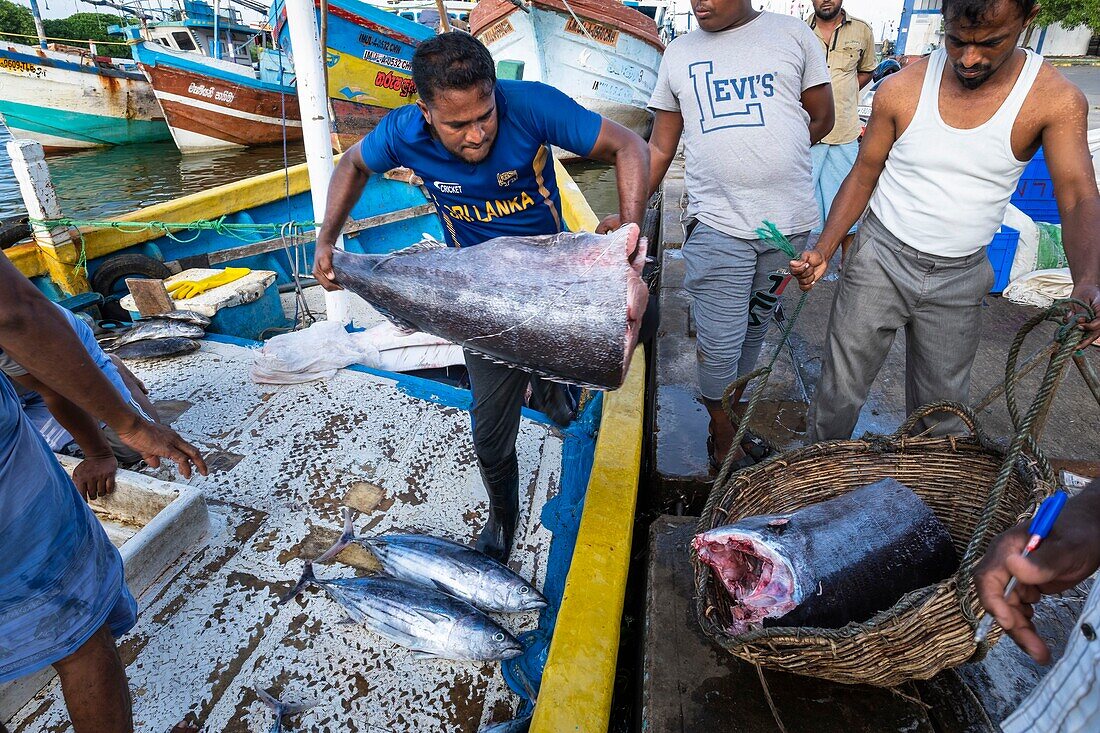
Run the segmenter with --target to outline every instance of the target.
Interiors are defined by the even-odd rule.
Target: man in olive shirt
[[[811,148],[815,194],[823,224],[826,220],[834,198],[839,190],[841,184],[852,168],[858,153],[861,124],[858,114],[858,99],[860,91],[871,79],[871,72],[877,67],[873,33],[868,24],[847,14],[843,9],[843,0],[813,0],[815,12],[807,21],[824,48],[831,77],[835,114],[835,124],[831,131],[822,141]],[[846,252],[856,228],[854,225],[843,243],[843,251]],[[821,234],[820,224],[812,233]]]

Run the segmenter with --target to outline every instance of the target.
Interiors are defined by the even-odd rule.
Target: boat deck
[[[290,731],[475,731],[485,722],[510,719],[521,702],[505,683],[499,665],[419,660],[358,625],[338,624],[345,615],[334,601],[315,588],[283,606],[277,603],[299,577],[303,559],[317,556],[337,537],[342,505],[353,507],[359,531],[414,530],[471,542],[485,518],[486,502],[468,433],[469,414],[454,403],[464,393],[441,385],[345,370],[329,381],[282,387],[252,384],[247,375],[253,352],[243,346],[207,340],[192,355],[160,362],[131,362],[131,367],[181,434],[201,446],[211,464],[211,475],[192,479],[209,501],[213,529],[203,545],[172,568],[142,599],[138,626],[120,642],[134,699],[136,729],[163,732],[186,716],[211,731],[268,731],[273,718],[252,689],[258,684],[288,702],[314,704],[310,710],[287,721]],[[554,516],[562,483],[563,449],[568,437],[528,416],[522,422],[518,444],[521,477],[521,519],[511,566],[542,588],[548,576],[551,531],[542,520]],[[62,731],[70,728],[56,680],[22,709],[8,725],[14,731]],[[370,568],[374,559],[365,551],[348,550],[339,557],[348,563],[317,568],[319,577],[349,576]],[[537,613],[501,617],[505,626],[517,634],[537,628]],[[175,479],[174,467],[144,473]]]

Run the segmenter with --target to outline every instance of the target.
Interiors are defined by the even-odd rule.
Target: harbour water
[[[285,152],[280,146],[184,155],[170,142],[97,149],[48,157],[48,162],[62,212],[65,216],[83,219],[101,219],[282,168],[285,160],[291,166],[305,161],[304,150],[300,144],[290,145]],[[618,209],[614,171],[606,166],[588,163],[569,167],[571,172],[597,214],[602,216]],[[0,124],[0,219],[25,213],[6,149],[11,134]]]

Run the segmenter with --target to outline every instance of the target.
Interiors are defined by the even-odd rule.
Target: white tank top
[[[914,119],[892,147],[869,206],[893,235],[910,246],[925,253],[947,257],[967,257],[989,244],[1000,226],[1008,204],[1027,163],[1017,160],[1011,148],[1012,128],[1044,60],[1029,50],[1024,67],[1007,99],[988,121],[974,129],[960,130],[946,125],[939,112],[939,93],[947,56],[942,47],[931,54]]]

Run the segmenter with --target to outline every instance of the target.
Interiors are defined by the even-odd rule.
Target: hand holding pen
[[[1090,576],[1100,565],[1100,480],[1095,482],[1068,501],[1047,535],[1033,552],[1025,556],[1024,552],[1034,535],[1029,531],[1031,522],[1022,523],[1004,533],[995,540],[975,572],[975,583],[980,601],[989,613],[1020,647],[1039,663],[1046,664],[1050,659],[1050,651],[1032,624],[1033,606],[1044,594],[1061,592],[1070,589]],[[1016,584],[1005,597],[1005,590],[1014,577]]]

